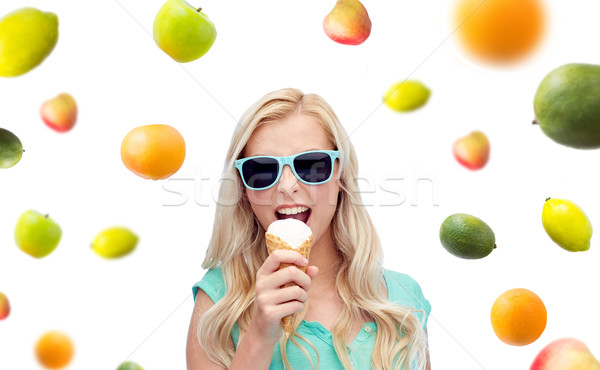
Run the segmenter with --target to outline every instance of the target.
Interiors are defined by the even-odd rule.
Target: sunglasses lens
[[[276,181],[278,173],[278,163],[275,159],[269,158],[253,158],[243,163],[242,167],[242,171],[244,178],[244,180],[249,187],[259,189],[268,187]]]
[[[295,158],[294,163],[294,167],[296,172],[300,178],[308,183],[320,183],[328,180],[332,172],[332,164],[331,157],[326,153],[315,152],[313,153],[309,153],[303,154]]]

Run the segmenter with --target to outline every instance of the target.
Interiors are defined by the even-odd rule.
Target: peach
[[[473,131],[468,135],[456,140],[453,146],[453,153],[458,162],[467,168],[473,170],[478,170],[485,166],[489,158],[490,148],[489,142],[485,134],[480,131]]]
[[[371,21],[365,8],[359,0],[337,0],[336,4],[329,14],[323,19],[323,28],[328,37],[334,41],[346,45],[358,45],[362,43],[369,37],[371,30]]]
[[[1,291],[0,293],[0,320],[2,320],[8,317],[10,313],[10,305],[7,297]]]
[[[580,340],[573,338],[562,338],[552,342],[542,349],[536,357],[529,370],[600,370],[600,363],[592,354],[585,344]]]
[[[72,129],[76,122],[77,116],[77,105],[73,97],[66,93],[62,93],[57,96],[43,103],[40,112],[44,123],[57,132],[66,132]]]

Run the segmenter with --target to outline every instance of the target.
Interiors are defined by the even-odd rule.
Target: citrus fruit
[[[19,162],[22,156],[23,150],[22,144],[18,137],[11,132],[5,129],[0,128],[0,168],[4,169],[9,168],[13,166]]]
[[[139,365],[136,363],[130,361],[126,361],[119,365],[119,367],[115,370],[143,370],[143,368]]]
[[[383,97],[383,102],[391,109],[398,112],[407,112],[415,110],[424,105],[429,99],[431,92],[425,85],[418,81],[410,80],[396,83],[390,87]]]
[[[0,320],[4,320],[5,319],[9,316],[10,312],[10,304],[8,300],[8,299],[4,293],[0,292]]]
[[[531,53],[539,43],[542,37],[545,26],[544,8],[539,0],[457,0],[454,16],[454,24],[459,40],[469,54],[479,59],[494,63],[514,62]]]
[[[477,259],[485,257],[491,253],[495,247],[495,235],[491,228],[483,221],[476,217],[466,214],[458,213],[449,216],[444,220],[440,228],[440,240],[445,249],[452,254],[458,257],[466,259]]]
[[[58,18],[54,13],[44,12],[34,8],[26,7],[14,11],[4,16],[0,21],[0,77],[14,77],[27,73],[43,62],[46,57],[53,51],[58,39]]]
[[[125,166],[134,173],[142,178],[155,180],[167,178],[179,170],[185,159],[186,149],[184,138],[176,129],[168,125],[157,124],[137,127],[130,131],[123,140],[121,146],[121,157]]]
[[[507,344],[515,346],[522,346],[527,345],[537,340],[541,335],[545,329],[547,321],[547,312],[543,301],[534,293],[527,289],[517,288],[506,291],[497,298],[492,307],[491,312],[491,321],[494,332],[501,341]]]
[[[590,247],[590,241],[592,234],[592,226],[587,216],[579,206],[568,200],[547,198],[544,204],[542,214],[542,222],[545,230],[553,241],[565,250],[573,252],[582,251],[587,251]]]
[[[110,259],[122,257],[132,252],[135,248],[138,242],[138,236],[129,229],[125,227],[111,227],[100,232],[95,238],[92,243],[92,248],[99,256]]]
[[[49,331],[40,337],[35,346],[35,353],[41,365],[49,369],[60,369],[65,367],[69,364],[73,357],[74,351],[74,347],[70,338],[64,333],[57,331]]]

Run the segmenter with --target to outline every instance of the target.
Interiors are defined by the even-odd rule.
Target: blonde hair
[[[332,219],[331,232],[339,257],[336,280],[336,289],[344,306],[332,329],[334,348],[343,366],[349,370],[352,365],[345,341],[350,331],[348,323],[358,318],[371,317],[377,326],[377,334],[372,356],[372,367],[376,369],[409,369],[416,364],[418,369],[426,369],[427,342],[421,323],[411,308],[399,306],[388,301],[385,290],[381,262],[382,252],[378,236],[360,197],[358,183],[358,164],[355,151],[335,113],[321,97],[315,94],[304,94],[296,89],[284,89],[268,93],[246,111],[234,133],[227,154],[216,209],[212,235],[202,267],[206,269],[221,267],[226,289],[225,295],[201,318],[197,332],[199,342],[211,359],[225,367],[229,366],[235,353],[227,344],[236,321],[241,337],[249,326],[253,309],[255,278],[257,272],[267,257],[264,235],[265,231],[255,217],[248,201],[242,197],[243,186],[233,162],[240,157],[253,131],[260,125],[270,121],[280,120],[297,113],[312,117],[324,127],[329,140],[339,152],[340,192],[337,209]],[[285,352],[285,342],[281,341],[283,363],[289,366]],[[303,319],[306,310],[299,315],[297,322]],[[307,357],[308,352],[301,347]]]

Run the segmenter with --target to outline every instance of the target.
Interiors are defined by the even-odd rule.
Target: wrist
[[[247,330],[244,334],[243,340],[247,338],[255,347],[267,347],[271,349],[271,352],[274,348],[274,347],[279,340],[280,336],[274,336],[266,331],[264,326],[258,325],[255,320],[252,320]]]

